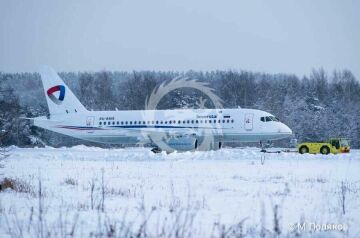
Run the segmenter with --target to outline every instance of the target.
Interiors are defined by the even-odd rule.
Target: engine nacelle
[[[197,138],[192,136],[185,136],[183,137],[173,137],[165,139],[160,140],[156,143],[154,143],[158,146],[152,149],[153,153],[158,153],[162,151],[165,151],[169,153],[172,152],[176,151],[180,152],[191,151],[199,150],[200,151],[217,150],[221,149],[222,145],[222,141],[201,141],[199,142]]]
[[[177,138],[171,138],[167,140],[164,142],[166,146],[163,146],[159,145],[160,149],[161,149],[167,152],[180,151],[192,151],[197,149],[198,145],[198,141],[196,138],[192,137],[179,137]],[[166,147],[167,148],[162,148],[162,147]]]

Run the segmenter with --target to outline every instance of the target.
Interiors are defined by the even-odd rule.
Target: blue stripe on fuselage
[[[184,128],[193,129],[217,129],[217,127],[205,127],[187,126],[169,126],[151,125],[124,125],[122,126],[111,126],[97,127],[93,127],[75,126],[56,126],[58,127],[68,129],[87,130],[99,130],[109,128],[127,128],[125,129],[134,128],[163,128],[182,129],[186,129]],[[224,129],[231,129],[229,128],[221,128]]]

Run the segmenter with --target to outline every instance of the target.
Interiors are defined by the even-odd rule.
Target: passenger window
[[[121,121],[121,125],[123,125],[123,121]]]
[[[199,121],[197,120],[194,122],[199,123]]]
[[[191,122],[193,125],[194,121],[194,120],[192,120]]]
[[[126,121],[125,123],[127,126],[128,122],[128,121]]]
[[[225,123],[225,120],[222,120],[223,123]]]
[[[99,122],[99,125],[102,125],[102,122]]]
[[[227,123],[229,123],[229,120],[227,120]]]
[[[130,121],[130,126],[132,123],[132,121]]]
[[[232,118],[231,123],[234,123],[234,120]]]
[[[112,125],[115,125],[115,122],[113,120]]]
[[[164,124],[167,124],[167,122],[166,120]]]
[[[134,125],[136,125],[136,123],[138,122],[134,121]]]

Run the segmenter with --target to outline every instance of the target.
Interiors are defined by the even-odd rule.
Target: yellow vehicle
[[[297,145],[297,148],[300,154],[308,153],[315,154],[319,153],[324,154],[328,154],[330,153],[335,154],[342,153],[346,153],[350,152],[350,147],[349,140],[345,138],[332,138],[325,142],[307,142],[301,143]]]

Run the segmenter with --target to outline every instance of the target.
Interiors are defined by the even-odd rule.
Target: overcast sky
[[[177,70],[184,71],[191,70],[241,69],[274,73],[284,72],[300,75],[309,74],[312,68],[322,67],[327,71],[348,68],[360,79],[360,1],[342,0],[285,0],[281,1],[255,0],[242,1],[238,0],[211,1],[207,0],[147,0],[141,1],[133,0],[101,1],[79,0],[75,1],[65,0],[0,0],[0,71],[11,72],[36,71],[41,64],[50,65],[59,71],[138,70]]]

